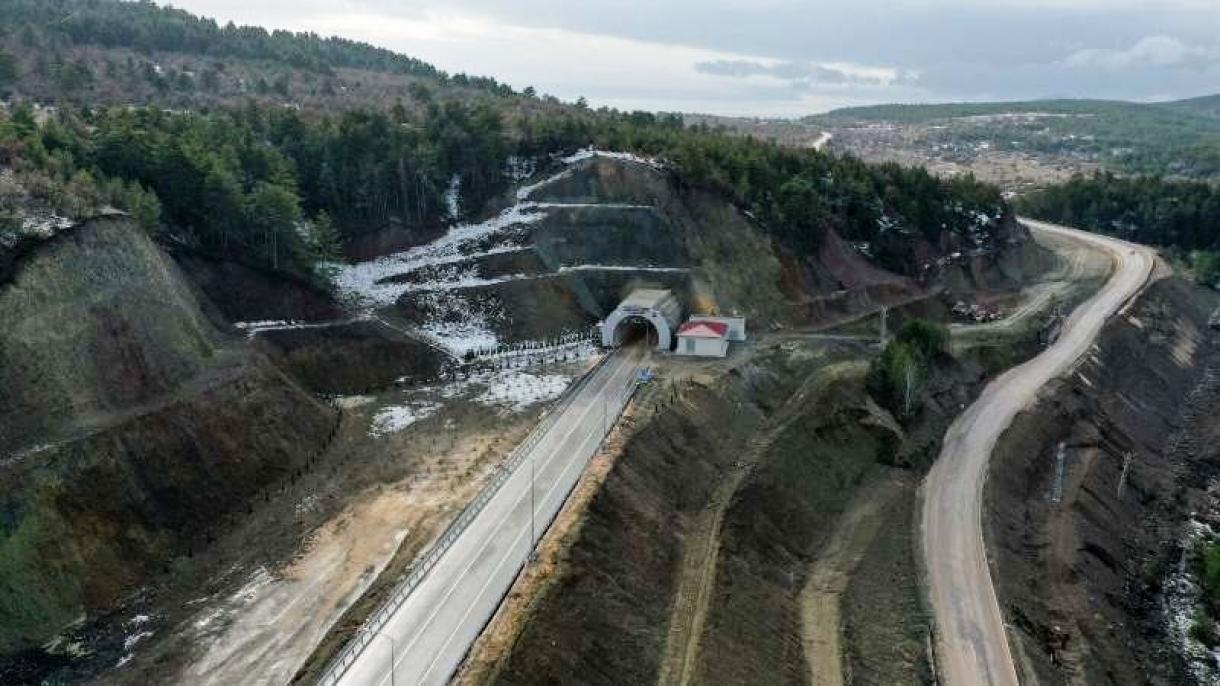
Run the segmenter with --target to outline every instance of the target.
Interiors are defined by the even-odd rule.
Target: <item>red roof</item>
[[[677,332],[678,336],[694,337],[701,338],[722,338],[726,337],[728,330],[728,325],[724,322],[696,321],[694,322],[687,322],[682,325]]]

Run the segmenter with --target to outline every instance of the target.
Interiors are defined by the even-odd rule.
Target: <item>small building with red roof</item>
[[[729,324],[724,322],[704,320],[693,320],[685,323],[679,328],[676,334],[677,342],[675,353],[679,355],[707,357],[726,357],[729,343]]]

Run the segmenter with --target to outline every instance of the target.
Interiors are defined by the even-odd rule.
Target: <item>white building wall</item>
[[[677,336],[678,343],[675,353],[684,356],[713,357],[726,357],[728,349],[728,341],[724,339],[683,336]]]

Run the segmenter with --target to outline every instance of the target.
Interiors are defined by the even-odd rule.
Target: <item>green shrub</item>
[[[1220,644],[1220,639],[1217,635],[1215,623],[1203,608],[1197,608],[1192,618],[1192,622],[1189,631],[1190,636],[1210,649]]]
[[[903,324],[896,334],[897,340],[910,345],[917,349],[925,360],[933,361],[949,352],[950,333],[948,327],[943,324],[922,319],[912,319]]]
[[[949,352],[949,329],[942,324],[921,319],[913,319],[906,322],[899,330],[894,340],[890,342],[871,366],[867,381],[869,389],[883,405],[904,419],[914,416],[921,405],[921,394],[938,360]]]

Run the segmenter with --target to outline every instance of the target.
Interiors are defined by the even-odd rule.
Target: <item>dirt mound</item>
[[[1220,362],[1205,323],[1216,298],[1172,278],[1152,285],[1129,312],[1106,325],[1096,350],[1070,379],[1054,383],[1037,406],[1020,415],[996,446],[986,493],[985,525],[998,594],[1011,628],[1009,637],[1022,679],[1050,683],[1074,681],[1093,684],[1188,683],[1182,661],[1168,641],[1159,586],[1180,557],[1180,532],[1208,477],[1220,473],[1215,451],[1184,449],[1182,412],[1204,369]]]

